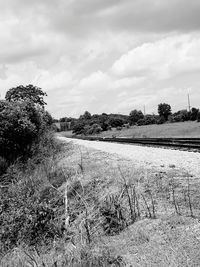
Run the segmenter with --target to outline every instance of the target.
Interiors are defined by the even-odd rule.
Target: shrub
[[[160,117],[164,117],[165,121],[166,121],[168,120],[168,116],[171,115],[171,106],[168,104],[164,103],[160,103],[158,106],[158,115],[159,113]]]
[[[120,201],[119,202],[119,198],[118,194],[117,196],[112,195],[107,197],[104,202],[100,208],[100,212],[103,218],[103,220],[102,225],[104,230],[107,235],[111,235],[116,234],[123,230],[127,226],[126,219],[124,215],[124,210]]]
[[[138,121],[143,119],[144,117],[143,113],[141,112],[143,111],[138,110],[140,111],[136,110],[134,110],[130,112],[129,119],[132,125],[133,125],[138,122]]]
[[[111,127],[119,127],[117,126],[121,127],[123,127],[121,126],[125,123],[124,122],[122,119],[118,118],[111,118],[109,121],[109,125],[111,125]]]
[[[85,125],[83,122],[78,122],[80,123],[75,124],[72,130],[73,130],[73,133],[78,134],[83,134],[85,131],[85,127],[84,129]]]
[[[165,116],[161,116],[157,121],[156,124],[162,124],[166,122],[166,121],[164,117]]]
[[[197,116],[198,116],[199,109],[193,107],[189,113],[190,115],[190,120],[194,121],[197,120]]]
[[[102,132],[102,127],[101,129],[100,125],[96,124],[93,124],[93,125],[87,128],[85,128],[85,134],[91,135],[92,134],[97,134],[101,132]]]
[[[197,117],[197,122],[200,122],[200,112],[198,112]]]
[[[31,150],[34,143],[37,143],[39,138],[53,122],[51,115],[44,109],[45,102],[44,102],[43,98],[46,94],[39,88],[30,85],[26,86],[19,86],[15,88],[10,89],[6,94],[6,100],[0,101],[0,156],[6,159],[10,163],[14,162],[18,157],[25,158],[30,157]]]
[[[8,163],[6,159],[1,157],[0,158],[0,178],[1,176],[1,175],[5,173],[7,169],[9,164]],[[1,183],[1,178],[0,181]]]

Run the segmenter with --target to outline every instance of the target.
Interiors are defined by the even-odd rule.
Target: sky
[[[48,94],[47,100],[47,109],[55,118],[66,117],[76,117],[88,110],[91,114],[102,113],[118,113],[129,114],[132,109],[146,109],[146,113],[157,113],[157,107],[159,103],[169,103],[174,111],[187,108],[187,94],[190,94],[191,106],[200,107],[200,0],[194,0],[57,0],[0,0],[0,93],[2,99],[6,91],[15,86],[32,84],[41,88]]]

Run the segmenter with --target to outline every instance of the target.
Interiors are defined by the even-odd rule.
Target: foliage
[[[200,122],[200,112],[198,112],[197,117],[197,122]]]
[[[190,120],[194,121],[197,120],[197,116],[199,111],[199,109],[193,107],[189,113],[190,115]]]
[[[122,127],[124,123],[122,119],[118,118],[111,118],[109,121],[110,126],[113,127]]]
[[[43,244],[47,245],[58,237],[63,235],[57,220],[59,212],[63,210],[63,203],[62,198],[58,191],[48,183],[48,178],[53,166],[51,162],[51,157],[61,150],[61,146],[57,144],[50,133],[45,136],[45,140],[40,140],[40,144],[43,149],[38,149],[39,146],[35,147],[36,150],[33,157],[24,165],[18,162],[8,168],[7,173],[2,176],[0,191],[1,196],[0,201],[1,210],[0,217],[1,230],[0,231],[0,238],[2,242],[0,249],[0,253],[3,253],[17,246],[22,243],[32,246],[33,245],[39,246]],[[59,183],[61,179],[64,180],[60,174],[57,178],[57,183]]]
[[[102,130],[101,126],[97,124],[94,124],[92,125],[87,128],[85,128],[85,134],[91,135],[92,134],[97,134],[101,132],[102,132]]]
[[[166,122],[165,118],[166,117],[162,116],[157,120],[156,124],[162,124]]]
[[[119,199],[120,199],[119,195],[116,196],[112,195],[113,196],[109,196],[105,199],[100,208],[100,211],[101,215],[103,218],[102,226],[106,234],[109,235],[117,234],[121,231],[126,228],[127,224],[126,222],[126,218],[124,214],[124,209]]]
[[[73,133],[78,134],[83,134],[85,129],[84,130],[85,125],[84,122],[80,122],[76,124],[75,124],[73,128]]]
[[[129,115],[129,118],[132,125],[133,125],[139,121],[137,120],[140,120],[144,118],[144,116],[141,110],[139,110],[139,111],[135,109],[136,110],[132,110]]]
[[[160,116],[161,117],[163,116],[166,121],[168,120],[168,116],[171,115],[171,106],[168,104],[164,103],[160,103],[158,106],[158,113]]]
[[[156,124],[158,119],[157,119],[155,115],[145,115],[143,119],[138,120],[137,123],[138,126],[145,125]]]
[[[31,85],[26,86],[20,85],[20,86],[10,89],[6,94],[5,99],[10,102],[21,101],[31,101],[29,102],[36,104],[34,105],[38,105],[42,107],[47,104],[44,101],[43,97],[48,95],[44,92],[43,92],[41,88]]]
[[[10,163],[11,163],[20,157],[24,159],[31,156],[31,150],[34,143],[37,143],[40,136],[43,135],[47,128],[49,128],[53,122],[53,118],[51,116],[44,108],[45,103],[42,97],[46,95],[40,88],[29,85],[27,86],[19,86],[15,88],[10,89],[6,94],[6,100],[0,101],[0,156],[5,159]]]
[[[80,119],[83,120],[90,120],[92,116],[91,115],[88,111],[85,111],[83,115],[80,116]]]
[[[180,110],[174,113],[175,114],[170,115],[168,119],[169,119],[169,122],[179,122],[188,121],[190,119],[190,115],[188,111],[186,110]]]

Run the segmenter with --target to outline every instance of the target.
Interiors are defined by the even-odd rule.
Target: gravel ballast
[[[121,157],[129,159],[133,161],[135,165],[142,167],[151,168],[164,169],[173,168],[180,169],[187,172],[192,175],[200,178],[200,153],[184,151],[169,149],[150,147],[148,147],[137,145],[122,144],[96,141],[91,141],[76,139],[67,138],[59,136],[58,138],[63,141],[70,142],[89,148],[98,150],[113,154],[116,154]]]

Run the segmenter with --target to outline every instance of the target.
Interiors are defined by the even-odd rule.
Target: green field
[[[117,130],[114,128],[110,131],[105,131],[98,135],[98,136],[107,137],[112,137],[113,135],[117,137],[132,137],[139,138],[144,137],[142,138],[148,137],[152,138],[167,137],[200,137],[200,123],[190,121],[190,122],[168,123],[163,124],[159,125],[136,126],[132,126],[128,129]]]

